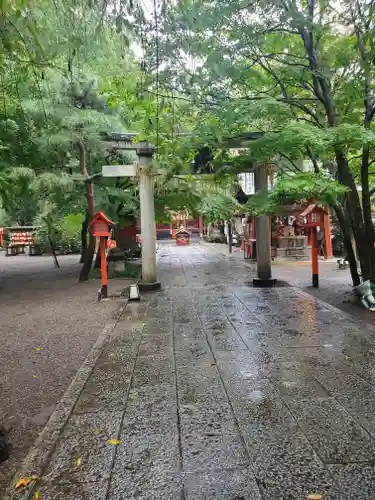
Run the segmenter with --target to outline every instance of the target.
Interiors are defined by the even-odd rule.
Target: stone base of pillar
[[[268,279],[254,278],[252,283],[254,287],[273,287],[276,285],[277,281],[277,279],[271,278]]]
[[[155,291],[160,290],[161,288],[161,283],[156,281],[157,282],[148,282],[140,281],[138,284],[140,292]]]

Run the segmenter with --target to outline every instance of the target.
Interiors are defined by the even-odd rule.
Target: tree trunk
[[[101,267],[101,259],[100,250],[99,248],[96,254],[94,265],[95,270],[96,269],[100,269]]]
[[[80,263],[82,264],[84,261],[85,255],[87,248],[87,236],[88,224],[89,220],[88,218],[88,214],[86,213],[85,219],[82,223],[81,230],[81,252]]]
[[[370,192],[368,168],[369,168],[369,150],[368,146],[364,146],[362,154],[361,174],[362,192],[362,206],[365,230],[367,240],[368,250],[372,270],[371,277],[371,281],[373,281],[375,277],[375,246],[374,248],[375,240],[375,229],[372,220],[371,197]]]
[[[54,262],[54,264],[56,268],[60,268],[60,266],[57,257],[53,242],[51,237],[49,235],[48,238],[52,254]]]
[[[369,251],[368,239],[367,239],[361,204],[357,189],[346,158],[345,153],[341,150],[336,150],[336,158],[338,169],[339,182],[347,187],[348,191],[345,196],[347,203],[347,210],[357,247],[357,250],[360,263],[363,280],[369,279],[373,282],[374,278]]]
[[[346,220],[342,208],[338,203],[334,207],[341,229],[343,233],[344,244],[346,249],[352,280],[354,286],[358,286],[361,282],[357,266],[357,262],[351,239],[351,233],[349,225]]]
[[[94,202],[93,183],[92,179],[88,181],[88,174],[86,166],[86,153],[84,144],[78,140],[77,145],[80,152],[80,168],[81,174],[85,179],[85,194],[87,201],[88,208],[87,211],[88,217],[88,221],[91,221],[93,219],[95,210],[94,206]],[[80,272],[79,281],[88,281],[89,273],[91,268],[95,250],[95,238],[89,230],[89,241],[85,253],[83,260],[83,264]]]
[[[86,251],[84,260],[80,273],[79,277],[79,281],[87,281],[89,277],[89,275],[92,265],[94,255],[95,251],[95,238],[91,235],[89,235],[89,243]]]
[[[95,260],[94,264],[94,268],[96,269],[100,269],[101,267],[101,260],[100,247],[98,247],[98,251],[97,251]],[[109,238],[105,237],[105,248],[107,248],[107,245],[108,239]]]
[[[228,250],[231,255],[232,251],[232,246],[233,242],[232,233],[232,225],[231,221],[228,221]]]
[[[371,256],[373,252],[369,247],[369,242],[366,232],[366,228],[369,224],[368,217],[362,210],[361,204],[356,185],[352,176],[344,149],[337,147],[335,153],[339,182],[348,188],[346,195],[349,219],[356,243],[361,269],[363,280],[369,279],[373,281],[375,269],[372,269],[372,260]],[[323,66],[320,62],[312,29],[317,1],[312,0],[308,5],[309,18],[311,22],[309,27],[302,26],[298,29],[303,41],[311,72],[313,91],[317,99],[323,104],[328,124],[331,128],[339,126],[339,115],[335,104],[331,86]],[[372,122],[368,121],[367,126]]]

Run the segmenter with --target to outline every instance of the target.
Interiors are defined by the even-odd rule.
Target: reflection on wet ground
[[[375,498],[375,331],[341,312],[293,288],[254,289],[245,285],[251,278],[248,268],[213,253],[203,246],[180,247],[161,245],[159,251],[159,274],[164,287],[160,293],[148,296],[139,304],[129,304],[85,388],[46,472],[42,487],[43,498],[70,498],[118,500],[122,499],[205,500],[306,500],[310,494],[320,494],[324,500],[370,500]],[[117,435],[121,442],[115,449],[98,445],[94,430],[100,427],[107,436]],[[80,470],[71,467],[72,456],[83,457]],[[86,444],[78,437],[80,432],[87,436]],[[100,487],[92,489],[92,481],[100,481]]]

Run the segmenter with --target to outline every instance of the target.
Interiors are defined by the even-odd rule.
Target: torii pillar
[[[253,278],[253,286],[258,287],[273,287],[276,283],[276,279],[272,278],[271,263],[271,248],[269,220],[269,216],[263,215],[256,217],[256,245],[257,267],[257,278]],[[266,164],[258,166],[254,171],[255,189],[256,192],[263,191],[268,189],[268,169]]]
[[[148,291],[149,290],[157,290],[161,287],[160,283],[157,279],[156,268],[156,241],[154,199],[154,179],[151,172],[153,154],[155,148],[150,146],[137,148],[137,154],[140,168],[139,175],[139,188],[140,204],[141,226],[142,250],[142,277],[139,286],[140,290]]]
[[[321,214],[321,220],[323,228],[324,234],[324,250],[325,258],[330,258],[333,256],[332,243],[331,225],[330,222],[330,212],[328,206],[327,208],[327,212],[323,214]]]

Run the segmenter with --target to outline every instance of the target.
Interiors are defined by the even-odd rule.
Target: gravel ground
[[[20,256],[7,258],[1,252],[0,257],[0,298],[1,302],[0,319],[0,364],[1,368],[0,385],[0,425],[4,425],[9,431],[12,447],[11,459],[0,466],[0,492],[11,479],[16,467],[46,423],[107,321],[120,306],[121,299],[96,302],[97,280],[78,284],[77,279],[79,271],[78,255],[59,257],[61,269],[54,269],[52,258],[47,256],[37,257]],[[127,284],[126,280],[111,280],[110,293],[121,290]]]

